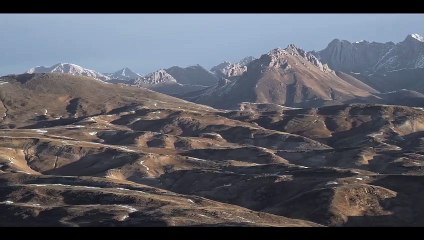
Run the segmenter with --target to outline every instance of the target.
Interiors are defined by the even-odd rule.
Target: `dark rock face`
[[[213,86],[217,84],[218,78],[212,73],[208,71],[199,65],[195,65],[197,66],[192,66],[184,68],[183,68],[176,66],[166,69],[166,73],[167,72],[176,79],[177,82],[181,84],[192,85]]]
[[[325,49],[317,52],[313,52],[321,61],[328,64],[332,69],[348,73],[352,72],[359,73],[386,72],[395,70],[417,68],[424,68],[424,43],[421,36],[416,34],[412,34],[407,36],[405,40],[396,44],[392,42],[382,43],[362,41],[353,43],[345,40],[336,39],[329,43]]]

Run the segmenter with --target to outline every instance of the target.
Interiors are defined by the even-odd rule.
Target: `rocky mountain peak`
[[[357,41],[353,44],[369,44],[369,42],[365,40],[359,40],[361,41]]]
[[[249,57],[246,57],[240,60],[238,63],[239,64],[242,66],[246,66],[251,62],[256,59],[256,58],[252,56],[247,56]]]
[[[296,64],[299,62],[304,65],[308,62],[310,63],[324,72],[330,72],[334,73],[334,71],[329,68],[327,64],[323,64],[318,58],[311,53],[304,50],[298,47],[293,44],[289,44],[286,49],[277,48],[270,51],[266,56],[266,58],[269,58],[269,62],[268,67],[281,68],[286,70],[292,68],[288,60],[288,56],[292,56],[298,59],[293,63]]]
[[[219,78],[224,77],[224,78],[235,77],[241,76],[243,73],[247,71],[247,65],[251,62],[257,59],[252,56],[249,56],[242,59],[238,62],[237,63],[233,63],[226,61],[225,61],[221,63],[216,66],[212,67],[210,71],[216,74]]]
[[[424,42],[424,37],[419,34],[415,33],[414,34],[410,34],[406,37],[405,41],[412,41],[410,40],[415,41]]]
[[[113,73],[109,74],[106,75],[112,79],[127,80],[133,80],[141,77],[141,75],[137,73],[136,73],[127,67],[125,67]]]
[[[160,69],[145,76],[137,79],[135,82],[137,85],[142,84],[146,84],[150,85],[159,84],[173,83],[177,83],[176,79],[173,77],[163,69]]]
[[[289,47],[285,49],[277,48],[272,50],[268,52],[268,54],[263,55],[260,60],[263,61],[265,60],[267,62],[267,67],[276,68],[290,69],[291,67],[288,63],[287,57],[285,57],[289,54],[293,55],[297,54],[297,50],[294,49],[296,48],[290,48],[289,50],[290,44]]]
[[[247,67],[238,63],[236,63],[234,64],[226,61],[222,63],[212,68],[211,67],[211,72],[215,73],[218,77],[226,77],[224,78],[232,77],[236,77],[241,75],[245,72],[247,71]]]
[[[302,49],[298,47],[293,44],[289,44],[285,50],[286,51],[290,53],[292,55],[298,55],[302,57],[306,57],[306,52]]]

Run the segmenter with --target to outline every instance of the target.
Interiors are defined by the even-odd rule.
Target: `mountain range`
[[[320,51],[314,53],[321,61],[328,64],[331,68],[348,73],[364,73],[387,72],[406,69],[424,68],[424,38],[418,34],[410,34],[405,39],[405,40],[396,44],[392,42],[382,43],[362,41],[352,43],[348,41],[336,39],[330,42],[326,48]]]
[[[225,62],[207,70],[200,66],[163,68],[145,75],[139,74],[128,68],[105,74],[70,63],[57,64],[51,67],[35,67],[22,74],[11,74],[0,78],[0,226],[244,226],[259,227],[424,226],[422,192],[424,188],[424,69],[420,63],[423,49],[422,37],[413,33],[400,43],[380,43],[333,41],[322,51],[308,52],[295,45],[273,49],[257,58],[248,57],[236,63]]]
[[[30,69],[25,73],[31,73],[29,74],[36,73],[64,73],[76,76],[82,76],[91,77],[95,79],[106,81],[110,80],[110,78],[109,77],[94,70],[88,69],[75,64],[69,63],[59,63],[50,67],[38,66]]]
[[[213,67],[209,71],[199,65],[191,66],[184,68],[175,66],[150,73],[144,76],[128,68],[124,68],[113,73],[104,74],[73,64],[63,63],[48,67],[37,67],[30,69],[26,73],[45,73],[49,72],[66,73],[79,76],[89,76],[104,81],[132,85],[149,89],[203,104],[221,108],[237,108],[240,103],[245,102],[272,103],[285,105],[291,107],[303,107],[331,105],[344,103],[361,102],[379,103],[392,102],[386,97],[394,95],[380,95],[378,93],[395,92],[401,89],[423,92],[419,79],[423,79],[424,57],[424,46],[423,37],[417,34],[409,34],[403,42],[395,43],[391,42],[383,43],[360,41],[352,43],[348,41],[336,39],[330,42],[326,48],[320,51],[307,52],[292,44],[285,49],[275,49],[257,58],[250,56],[243,59],[236,63],[224,62]],[[414,100],[411,105],[416,105]]]

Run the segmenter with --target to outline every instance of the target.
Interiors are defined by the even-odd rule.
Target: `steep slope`
[[[147,75],[134,80],[133,85],[140,87],[147,88],[155,91],[173,96],[177,96],[185,94],[189,92],[200,90],[205,88],[205,86],[198,85],[184,84],[179,83],[176,79],[165,70],[161,69],[151,73]]]
[[[363,41],[352,43],[348,41],[336,39],[329,43],[329,45],[324,49],[317,52],[312,52],[324,63],[326,63],[333,69],[349,73],[364,73],[387,72],[396,70],[422,68],[424,67],[424,44],[423,37],[418,34],[411,34],[406,37],[404,41],[394,44],[393,42],[383,43],[371,42]]]
[[[379,60],[374,67],[376,71],[383,72],[391,71],[396,70],[405,69],[424,68],[424,42],[423,37],[417,34],[412,34],[407,36],[405,40],[397,44],[383,56]]]
[[[124,83],[126,82],[130,82],[143,76],[139,75],[141,74],[136,73],[130,69],[126,67],[125,67],[113,73],[106,74],[104,74],[110,78],[109,82],[111,82],[116,81],[114,82],[120,81]]]
[[[169,73],[180,84],[191,85],[212,86],[217,84],[217,77],[210,72],[199,65],[195,65],[197,66],[190,66],[185,68],[177,67],[179,66],[174,66],[165,70],[168,74]]]
[[[355,72],[355,73],[368,72],[374,72],[374,67],[383,56],[395,46],[394,42],[382,43],[363,41],[352,43],[346,40],[333,39],[326,48],[318,52],[314,53],[323,63],[327,63],[332,69],[348,73]]]
[[[49,67],[39,66],[29,69],[26,73],[32,74],[33,73],[64,73],[76,76],[81,76],[90,77],[101,80],[106,81],[110,79],[109,77],[102,74],[96,71],[89,69],[84,68],[78,65],[70,63],[59,63]]]
[[[375,94],[380,92],[377,90],[375,90],[380,88],[374,88],[370,86],[372,85],[368,85],[362,81],[350,75],[343,72],[337,71],[336,70],[336,75],[345,81],[354,86],[358,88],[363,89],[371,93]],[[355,74],[354,76],[356,76]]]
[[[384,72],[382,73],[378,72],[371,74],[358,74],[353,76],[359,79],[366,84],[376,89],[381,92],[387,92],[396,91],[402,89],[407,89],[424,93],[424,68],[416,68],[414,69],[403,69],[392,71]]]
[[[326,65],[321,63],[316,57],[293,45],[289,45],[286,49],[275,49],[255,60],[249,64],[247,71],[238,79],[222,85],[207,90],[194,97],[186,98],[192,101],[220,108],[233,108],[242,102],[274,103],[292,107],[316,106],[328,104],[337,104],[357,98],[366,98],[371,96],[370,88],[363,84],[353,83],[353,80],[346,81],[339,77]]]

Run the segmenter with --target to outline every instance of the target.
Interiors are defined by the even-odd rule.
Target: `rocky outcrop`
[[[223,77],[227,78],[236,77],[240,76],[247,71],[247,65],[254,60],[255,60],[255,58],[251,56],[249,56],[244,58],[237,63],[231,63],[226,61],[212,68],[211,67],[211,72],[215,73],[218,77]]]
[[[153,72],[143,77],[141,77],[135,80],[135,84],[138,85],[151,85],[162,84],[177,83],[176,79],[173,77],[163,69],[160,69],[160,70]]]

